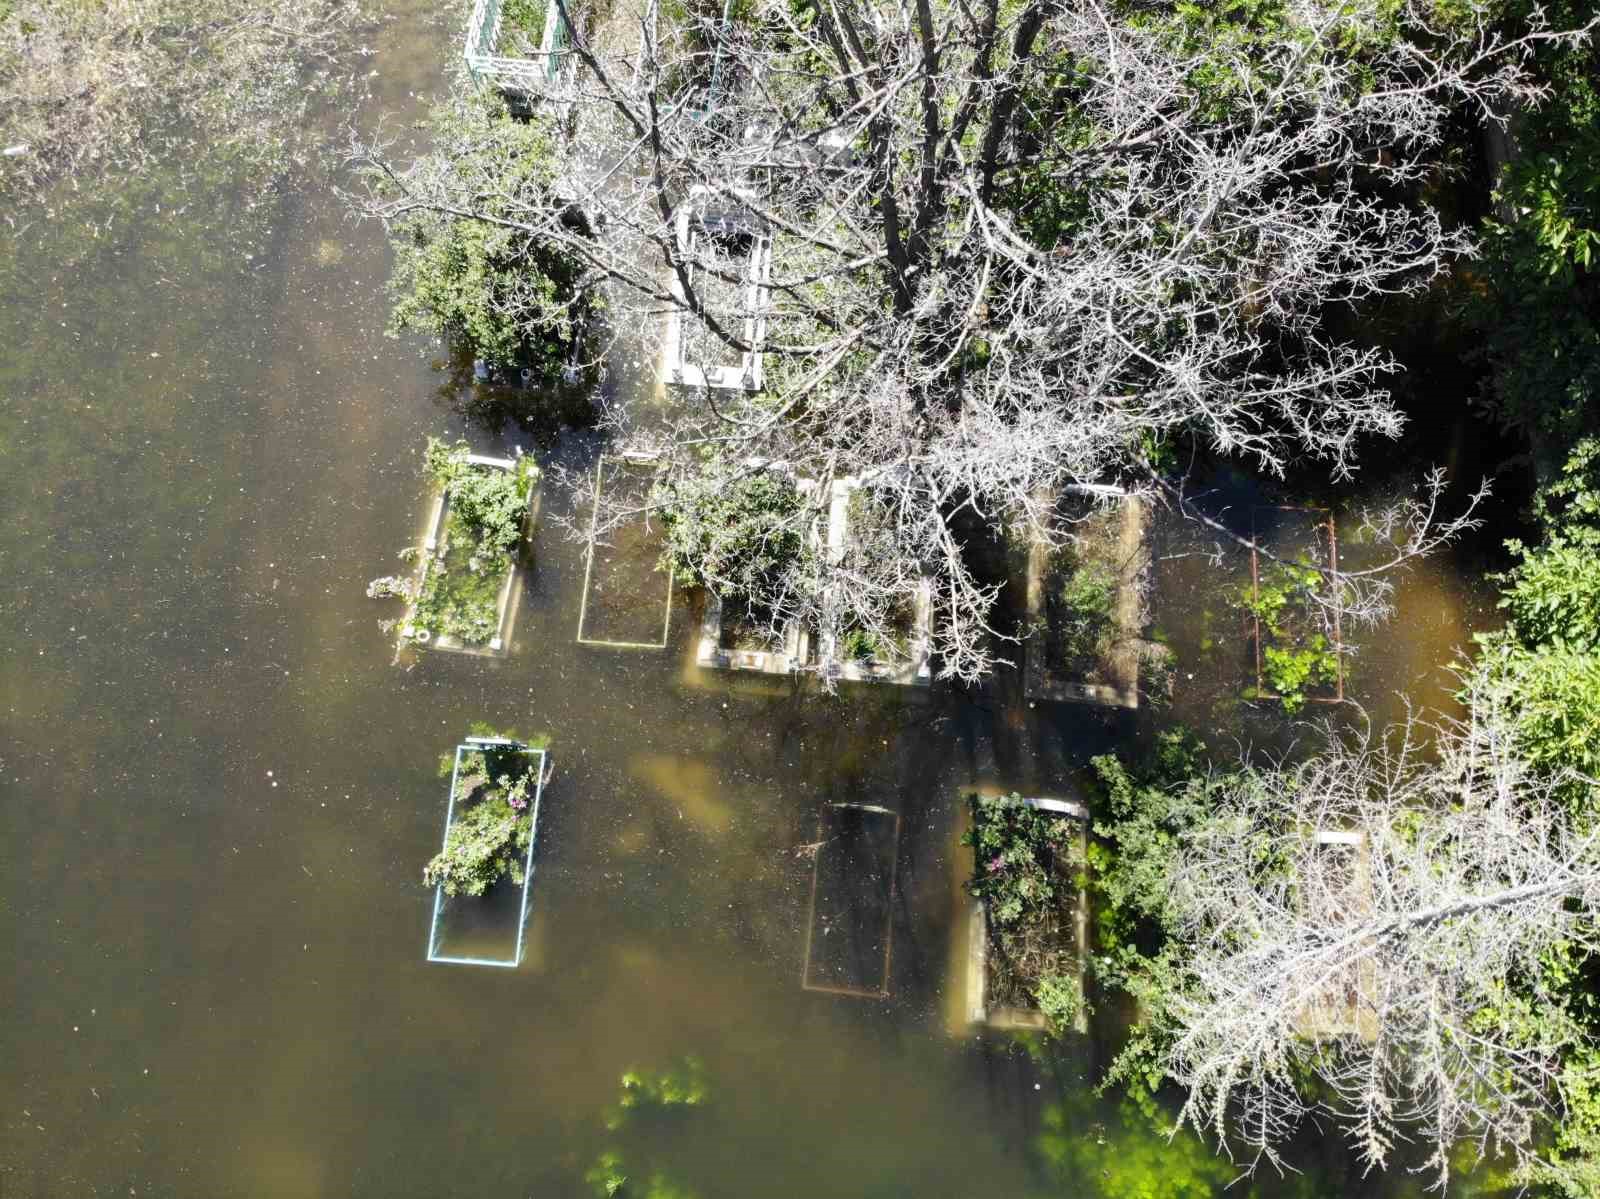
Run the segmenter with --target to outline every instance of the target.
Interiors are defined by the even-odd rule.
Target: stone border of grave
[[[518,607],[516,600],[522,575],[520,555],[514,551],[510,556],[509,569],[498,598],[496,633],[485,646],[471,645],[449,635],[433,636],[429,631],[416,629],[413,623],[417,598],[421,595],[443,535],[449,511],[449,490],[444,488],[436,498],[427,532],[420,548],[418,568],[414,580],[412,595],[400,624],[396,651],[397,655],[408,646],[487,657],[504,657],[509,653]],[[530,540],[542,501],[542,489],[536,480],[531,490],[527,508],[524,513],[521,547]],[[465,461],[470,465],[509,471],[517,469],[519,460],[467,454]]]
[[[608,460],[636,464],[659,463],[659,457],[651,453],[625,452],[613,455],[602,454],[596,466],[594,500],[590,530],[585,553],[585,564],[576,643],[592,647],[623,649],[664,650],[669,644],[674,583],[671,571],[666,571],[667,585],[661,640],[657,642],[636,642],[604,640],[584,637],[595,546],[595,529],[598,518],[604,465]]]
[[[1116,676],[1115,684],[1079,682],[1055,676],[1047,667],[1042,639],[1049,634],[1044,626],[1045,580],[1049,573],[1052,550],[1037,538],[1029,543],[1026,580],[1027,623],[1030,631],[1024,649],[1024,692],[1027,699],[1061,702],[1075,702],[1135,710],[1139,705],[1141,610],[1142,579],[1149,562],[1145,542],[1146,508],[1136,497],[1125,497],[1119,501],[1122,517],[1118,548],[1118,582],[1114,617],[1118,630],[1118,644],[1108,671]]]
[[[837,635],[831,630],[824,630],[819,639],[819,662],[827,677],[852,681],[893,683],[901,685],[928,686],[931,682],[932,612],[933,585],[930,577],[919,580],[911,599],[913,609],[909,656],[904,662],[883,662],[840,659],[837,650]],[[833,481],[830,498],[826,552],[830,563],[838,563],[842,558],[848,534],[848,506],[851,495],[869,481],[863,476],[848,476]]]
[[[764,381],[762,354],[759,348],[766,329],[767,280],[771,270],[772,236],[752,227],[754,243],[744,284],[747,311],[740,334],[750,349],[741,352],[737,365],[692,364],[683,360],[684,323],[689,310],[681,279],[675,270],[669,280],[673,299],[663,343],[663,378],[668,385],[685,388],[753,392],[761,391]],[[693,263],[690,221],[705,202],[718,194],[711,188],[696,184],[675,214],[675,234],[680,255],[685,261]]]
[[[1048,1020],[1039,1009],[1011,1007],[988,1008],[985,1000],[989,943],[986,906],[982,900],[969,899],[966,1018],[968,1022],[1003,1031],[1043,1031],[1049,1028]],[[1079,822],[1081,845],[1086,851],[1090,820],[1088,809],[1077,801],[1024,797],[1021,802],[1033,808],[1063,814]],[[1076,946],[1079,962],[1078,980],[1081,993],[1088,950],[1087,897],[1080,894],[1077,912]],[[1087,1009],[1082,1006],[1073,1030],[1087,1033]]]
[[[442,885],[435,888],[426,961],[437,964],[473,965],[513,969],[521,964],[528,907],[528,897],[533,878],[542,792],[550,763],[548,749],[503,737],[468,736],[456,747],[449,785],[446,819],[441,844],[441,851],[448,843],[449,831],[453,820],[456,791],[462,756],[471,750],[499,747],[514,747],[537,759],[536,766],[538,773],[530,806],[531,833],[525,860],[520,909],[514,953],[510,959],[463,957],[437,954],[439,924],[445,901]]]

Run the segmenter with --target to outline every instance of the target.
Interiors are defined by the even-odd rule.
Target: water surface
[[[1088,755],[1116,744],[1131,726],[1083,708],[1025,702],[1013,674],[981,694],[854,687],[835,700],[783,682],[696,669],[696,605],[676,595],[664,650],[577,645],[585,556],[556,526],[584,520],[587,496],[549,488],[508,659],[427,655],[399,667],[364,586],[414,540],[427,511],[419,457],[426,436],[466,436],[481,453],[524,448],[582,473],[603,448],[592,433],[539,440],[512,421],[496,434],[463,418],[420,346],[384,339],[386,251],[376,228],[350,225],[327,187],[238,188],[200,157],[186,176],[124,186],[103,205],[66,195],[3,248],[0,297],[0,636],[0,915],[7,933],[0,1030],[0,1195],[13,1196],[578,1195],[598,1154],[620,1151],[639,1180],[658,1170],[705,1196],[1123,1195],[1129,1170],[1172,1180],[1208,1173],[1190,1151],[1121,1125],[1089,1088],[1100,1050],[1087,1044],[1040,1056],[962,1027],[960,795],[970,787],[1068,794]],[[475,721],[549,738],[556,771],[545,792],[525,964],[507,972],[424,963],[431,897],[418,880],[439,839],[446,794],[434,767]],[[871,804],[899,815],[886,1000],[802,988],[818,821],[830,803]],[[433,89],[452,29],[408,14],[387,25],[378,41],[374,103],[409,119]],[[670,1121],[605,1128],[624,1070],[665,1068],[699,1060],[710,1101]],[[1429,673],[1440,641],[1465,635],[1450,585],[1423,574],[1417,602],[1443,630],[1356,689],[1371,699],[1399,675]],[[1312,1179],[1353,1186],[1340,1154],[1307,1150]]]

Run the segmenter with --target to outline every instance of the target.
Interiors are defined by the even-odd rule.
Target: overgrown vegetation
[[[429,888],[442,887],[446,896],[483,896],[497,881],[508,876],[519,887],[524,881],[524,861],[532,839],[535,814],[530,803],[536,792],[540,759],[520,745],[498,745],[475,748],[461,754],[457,766],[452,758],[445,761],[454,768],[453,812],[442,850],[424,867],[423,882]]]
[[[529,501],[541,475],[531,457],[523,456],[511,470],[470,463],[468,443],[449,444],[430,438],[425,455],[425,474],[442,488],[447,504],[443,533],[425,566],[422,584],[414,599],[410,625],[431,635],[454,637],[469,645],[483,645],[498,632],[501,591],[525,536]],[[409,586],[389,577],[369,584],[368,596],[409,593]]]
[[[1081,895],[1085,885],[1081,822],[1069,816],[1030,805],[1015,793],[1001,797],[969,796],[971,825],[961,842],[973,849],[974,869],[966,890],[985,905],[989,935],[985,1001],[991,1007],[1039,1008],[1058,1034],[1071,1030],[1085,1013],[1078,939]]]
[[[816,566],[807,535],[811,514],[795,481],[778,467],[728,467],[712,476],[669,477],[656,485],[651,502],[660,505],[665,534],[662,563],[684,585],[703,585],[725,601],[781,595],[803,585]]]
[[[1341,666],[1338,648],[1327,625],[1328,608],[1316,599],[1325,582],[1321,571],[1304,560],[1296,562],[1278,560],[1264,563],[1257,580],[1242,587],[1238,603],[1255,618],[1260,659],[1261,684],[1248,690],[1250,698],[1276,698],[1288,713],[1298,712],[1317,689],[1330,687],[1339,681]]]
[[[584,282],[584,268],[578,256],[518,220],[526,205],[555,203],[560,189],[556,134],[547,117],[516,118],[493,93],[457,92],[434,112],[435,136],[446,149],[417,168],[430,177],[396,176],[385,180],[384,191],[395,203],[396,215],[389,226],[395,256],[391,334],[412,330],[437,336],[462,353],[507,370],[527,369],[541,385],[556,385],[572,363],[588,369],[580,342],[597,308],[596,297]],[[414,192],[437,186],[439,175],[486,198],[482,214],[473,217],[437,212],[408,202]],[[587,226],[577,208],[567,208],[563,218],[576,236]]]

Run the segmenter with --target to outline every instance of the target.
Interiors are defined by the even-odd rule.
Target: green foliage
[[[529,499],[541,473],[530,457],[522,457],[512,471],[468,463],[468,447],[464,441],[452,445],[430,438],[425,455],[425,472],[448,492],[449,504],[441,543],[436,549],[415,604],[411,623],[436,635],[451,635],[471,644],[482,644],[492,639],[498,628],[500,591],[511,565],[509,556],[522,540]]]
[[[1002,925],[1016,924],[1044,909],[1055,897],[1059,871],[1064,864],[1075,863],[1078,823],[1063,815],[1030,807],[1016,793],[1003,797],[969,796],[972,826],[962,837],[962,844],[974,849],[974,874],[966,884],[969,894],[986,902],[990,920]]]
[[[481,896],[498,880],[508,875],[517,886],[523,882],[523,861],[533,836],[532,792],[537,782],[538,760],[519,747],[487,747],[462,754],[457,772],[452,817],[443,848],[424,868],[424,885],[443,888],[446,895]]]
[[[839,640],[840,653],[843,658],[855,661],[868,662],[878,657],[883,650],[879,639],[867,630],[852,627],[844,631]]]
[[[585,1174],[585,1181],[599,1199],[611,1199],[622,1194],[628,1180],[620,1154],[608,1151],[603,1153],[597,1161]]]
[[[1193,1134],[1184,1129],[1169,1137],[1125,1102],[1109,1122],[1105,1119],[1104,1108],[1077,1094],[1047,1107],[1033,1148],[1064,1196],[1093,1196],[1097,1199],[1216,1199],[1237,1173],[1227,1160],[1218,1156]]]
[[[1320,571],[1305,562],[1274,561],[1262,571],[1257,581],[1241,588],[1238,604],[1257,618],[1261,632],[1262,673],[1267,695],[1277,697],[1286,712],[1295,713],[1303,707],[1310,689],[1338,682],[1340,667],[1338,651],[1325,633],[1316,627],[1314,597],[1323,580]]]
[[[390,226],[395,260],[391,283],[394,299],[389,332],[413,330],[439,336],[470,355],[502,366],[531,368],[543,383],[554,383],[594,304],[579,288],[583,265],[553,242],[525,229],[494,223],[524,219],[526,213],[560,208],[553,197],[558,171],[553,130],[543,117],[515,119],[490,94],[473,91],[454,97],[435,113],[436,137],[442,148],[425,164],[424,172],[442,174],[474,196],[485,220],[414,210]]]
[[[765,599],[781,588],[783,579],[806,564],[807,549],[803,535],[804,500],[792,479],[778,472],[764,470],[724,477],[723,472],[698,473],[692,480],[670,479],[657,484],[653,499],[661,505],[665,534],[663,564],[685,585],[704,584],[725,600],[740,597]]]
[[[632,1069],[621,1076],[621,1109],[668,1109],[701,1106],[710,1096],[702,1062],[690,1055],[679,1066],[653,1074]]]
[[[548,13],[547,0],[502,0],[501,9],[502,29],[501,36],[502,54],[507,50],[519,50],[517,39],[525,40],[527,50],[536,52],[541,44]]]
[[[1600,441],[1586,437],[1573,448],[1559,477],[1537,493],[1533,509],[1548,533],[1541,544],[1531,547],[1515,540],[1508,545],[1519,561],[1497,579],[1505,587],[1498,606],[1509,616],[1506,628],[1477,638],[1479,649],[1475,666],[1506,701],[1515,718],[1523,750],[1536,765],[1551,770],[1570,769],[1590,777],[1600,776]],[[1574,803],[1589,803],[1587,788],[1574,788],[1571,797]]]
[[[678,1065],[656,1073],[633,1069],[621,1075],[618,1105],[606,1112],[605,1127],[612,1133],[623,1133],[629,1125],[647,1116],[674,1118],[679,1114],[705,1105],[710,1095],[702,1061],[689,1055]],[[598,1199],[695,1199],[695,1192],[656,1170],[636,1185],[627,1171],[621,1151],[608,1148],[585,1174],[585,1180]]]
[[[1035,1002],[1050,1024],[1052,1032],[1059,1035],[1075,1029],[1088,1010],[1083,992],[1081,976],[1047,972],[1038,982],[1035,989]]]
[[[1097,558],[1082,560],[1073,557],[1062,573],[1055,593],[1047,598],[1049,630],[1055,638],[1054,653],[1064,669],[1074,672],[1090,670],[1099,659],[1112,628],[1118,581],[1110,565]]]
[[[1596,321],[1596,253],[1600,248],[1600,53],[1593,38],[1585,46],[1540,45],[1533,58],[1534,74],[1550,89],[1546,101],[1519,116],[1513,127],[1517,151],[1498,181],[1496,214],[1484,225],[1483,284],[1472,311],[1492,370],[1486,396],[1490,410],[1503,426],[1531,437],[1541,470],[1548,470],[1575,439],[1600,427],[1600,327]],[[1557,0],[1546,7],[1554,28],[1572,28],[1593,15],[1589,0]]]
[[[1205,744],[1181,726],[1160,736],[1152,759],[1133,770],[1111,754],[1090,761],[1100,783],[1089,855],[1096,949],[1091,961],[1094,977],[1103,989],[1130,997],[1144,1015],[1107,1073],[1104,1086],[1125,1086],[1129,1100],[1155,1118],[1157,1092],[1165,1079],[1162,1010],[1186,983],[1183,968],[1168,938],[1171,927],[1170,880],[1180,841],[1210,811],[1212,792],[1222,783],[1204,774]]]

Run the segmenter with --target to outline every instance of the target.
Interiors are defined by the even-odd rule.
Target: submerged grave
[[[755,392],[763,388],[763,363],[760,348],[765,330],[768,276],[771,268],[772,238],[748,210],[720,199],[711,189],[696,185],[678,211],[675,224],[679,253],[689,277],[688,288],[675,270],[670,280],[674,303],[669,313],[663,352],[666,382],[677,387]],[[743,344],[743,350],[732,345],[706,322],[706,315]]]
[[[547,755],[545,749],[503,737],[472,736],[456,747],[451,764],[445,830],[439,855],[429,864],[424,877],[435,884],[427,954],[428,962],[513,968],[521,961]]]
[[[1346,666],[1339,605],[1329,602],[1327,574],[1339,570],[1337,528],[1334,517],[1326,509],[1258,506],[1252,510],[1250,578],[1242,603],[1249,615],[1256,679],[1246,698],[1280,701],[1292,713],[1306,701],[1330,703],[1343,701]]]
[[[893,917],[900,825],[898,814],[878,806],[850,803],[830,803],[823,808],[813,860],[813,877],[808,911],[802,983],[805,990],[865,998],[886,998],[890,993]]]
[[[1070,539],[1055,549],[1035,539],[1030,543],[1027,564],[1027,627],[1024,688],[1029,699],[1084,702],[1123,708],[1138,707],[1142,627],[1145,623],[1144,596],[1148,564],[1144,505],[1130,497],[1111,504],[1082,497],[1065,497],[1055,506],[1072,526]]]
[[[702,668],[747,671],[770,674],[789,674],[813,663],[818,639],[797,619],[775,620],[771,612],[754,606],[746,594],[740,592],[725,597],[708,587],[695,663]],[[802,503],[817,490],[815,480],[797,479],[785,464],[750,458],[745,466],[762,469],[787,481]],[[807,550],[820,551],[821,538],[813,520],[804,536]]]
[[[931,578],[922,578],[913,583],[891,615],[896,627],[885,637],[847,624],[842,629],[824,629],[819,638],[818,658],[829,676],[838,679],[926,686],[931,682],[933,595]],[[863,477],[853,476],[833,481],[830,497],[826,552],[829,562],[836,565],[861,549],[862,527],[870,517],[871,480]]]
[[[585,560],[584,581],[576,640],[581,644],[608,648],[663,649],[667,644],[671,613],[673,584],[671,572],[661,568],[662,538],[650,518],[651,491],[659,467],[656,459],[647,455],[603,456],[596,467],[594,505]],[[603,495],[609,504],[619,502],[632,512],[604,532],[603,545],[599,525]]]
[[[1067,799],[1011,797],[973,800],[974,885],[969,907],[966,1015],[969,1022],[1003,1030],[1046,1030],[1061,1024],[1083,1033],[1088,1028],[1084,998],[1084,970],[1087,957],[1087,904],[1078,880],[1086,861],[1088,813],[1084,805]],[[994,884],[1004,872],[1033,870],[1049,882],[1050,897],[1026,911],[991,910],[1001,892]],[[1026,823],[1035,837],[1010,841],[1022,852],[993,854],[979,846],[979,825],[986,821]],[[1049,1014],[1040,1000],[1041,987],[1053,987]],[[1029,813],[1040,813],[1045,820],[1014,820]]]
[[[573,38],[555,0],[476,0],[469,15],[463,55],[472,78],[481,85],[497,87],[512,103],[525,107],[572,78],[578,59],[568,51]],[[568,10],[579,14],[580,26],[586,14],[576,2]]]
[[[437,460],[446,464],[425,537],[416,554],[419,567],[406,592],[409,604],[400,625],[397,652],[410,646],[489,656],[508,654],[514,624],[522,558],[538,509],[540,471],[529,456],[505,459],[452,451]],[[505,486],[483,487],[491,473],[505,476]],[[515,515],[506,517],[508,505]]]

